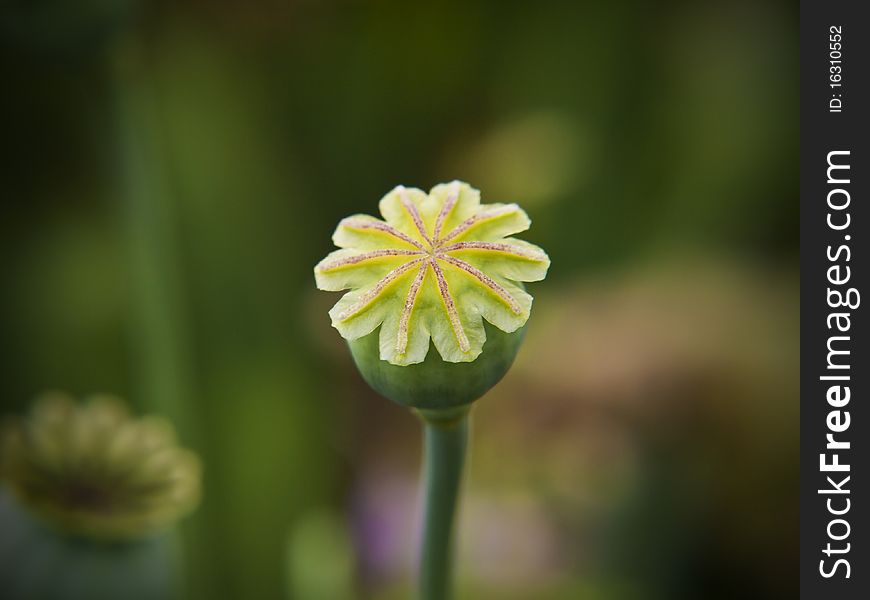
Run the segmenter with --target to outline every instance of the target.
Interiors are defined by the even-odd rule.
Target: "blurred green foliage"
[[[538,286],[527,342],[515,370],[482,403],[477,417],[462,556],[465,598],[773,598],[796,594],[797,374],[797,6],[791,2],[447,2],[430,5],[396,2],[89,2],[42,2],[0,4],[0,106],[4,115],[0,239],[1,412],[20,412],[44,388],[116,393],[131,399],[138,411],[164,414],[175,422],[182,442],[204,458],[204,505],[183,527],[188,598],[340,597],[344,576],[360,598],[406,597],[413,529],[401,516],[413,511],[419,440],[415,420],[364,387],[325,312],[335,299],[314,291],[311,267],[331,249],[330,233],[341,216],[373,211],[379,197],[398,183],[424,187],[459,177],[480,188],[489,202],[520,201],[535,221],[527,239],[546,247],[554,263],[546,286]],[[371,504],[362,500],[393,480],[405,492]],[[344,563],[349,542],[356,558],[352,569]],[[334,547],[337,564],[318,564]]]

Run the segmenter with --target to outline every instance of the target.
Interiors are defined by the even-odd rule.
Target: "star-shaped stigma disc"
[[[533,299],[519,283],[543,280],[551,262],[542,248],[507,236],[527,230],[530,224],[527,214],[515,204],[481,204],[479,191],[460,181],[435,186],[428,195],[419,189],[398,186],[381,200],[379,207],[383,220],[366,215],[355,215],[341,220],[332,240],[341,249],[330,254],[314,268],[318,288],[331,291],[349,290],[330,311],[333,326],[349,341],[368,335],[379,327],[380,358],[398,366],[419,363],[426,357],[431,339],[442,358],[449,362],[471,362],[481,354],[486,338],[483,319],[507,333],[518,330],[527,320]]]

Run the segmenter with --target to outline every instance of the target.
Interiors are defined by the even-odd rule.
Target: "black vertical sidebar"
[[[801,145],[800,154],[801,268],[801,362],[800,458],[801,462],[800,573],[802,598],[832,600],[870,598],[870,469],[867,462],[870,443],[870,365],[867,352],[870,337],[865,314],[870,307],[870,288],[866,285],[870,268],[867,246],[870,235],[870,168],[870,132],[868,128],[870,61],[870,23],[865,2],[803,0],[800,9],[800,95]]]

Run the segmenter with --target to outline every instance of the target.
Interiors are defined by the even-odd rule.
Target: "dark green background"
[[[485,202],[519,201],[534,220],[526,239],[547,249],[554,263],[547,281],[529,286],[536,303],[517,365],[476,409],[459,574],[464,598],[783,598],[796,596],[798,437],[797,3],[790,2],[401,2],[278,1],[74,2],[0,2],[0,116],[3,152],[0,224],[0,410],[21,412],[42,389],[121,393],[140,411],[166,414],[205,462],[205,494],[202,508],[184,524],[187,595],[192,598],[406,598],[420,441],[416,420],[367,389],[325,313],[338,296],[315,291],[311,267],[330,250],[332,228],[347,213],[375,211],[378,199],[398,183],[424,188],[459,177],[482,189]]]

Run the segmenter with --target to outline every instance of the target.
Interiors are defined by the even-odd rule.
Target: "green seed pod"
[[[198,504],[200,492],[200,466],[196,455],[177,446],[170,423],[155,417],[132,418],[118,399],[99,395],[80,405],[64,394],[52,393],[39,398],[28,417],[10,421],[0,435],[0,548],[0,588],[9,600],[25,599],[106,600],[112,599],[161,600],[175,596],[178,562],[174,524]]]
[[[435,186],[429,193],[399,186],[382,198],[379,207],[384,220],[357,214],[341,221],[332,238],[338,248],[314,268],[318,288],[331,291],[349,290],[330,311],[333,325],[348,341],[355,361],[365,380],[377,391],[397,403],[423,411],[457,409],[469,405],[502,378],[513,361],[523,337],[523,328],[531,311],[532,299],[522,284],[545,278],[550,262],[542,248],[508,236],[528,229],[531,220],[516,204],[481,204],[479,191],[460,181]]]
[[[426,411],[453,409],[463,407],[475,401],[502,379],[512,364],[521,344],[525,331],[524,327],[512,333],[506,333],[490,325],[485,325],[487,338],[483,351],[475,361],[453,363],[444,361],[435,353],[430,352],[422,363],[405,366],[397,366],[379,359],[377,334],[373,333],[360,339],[349,341],[351,352],[358,369],[367,383],[381,395],[401,405]]]
[[[200,491],[200,464],[195,454],[177,446],[171,424],[156,417],[132,418],[118,399],[101,396],[79,405],[66,395],[55,393],[39,398],[29,418],[12,421],[3,431],[0,477],[17,502],[39,521],[62,535],[100,542],[113,542],[140,539],[169,528],[198,504]]]

